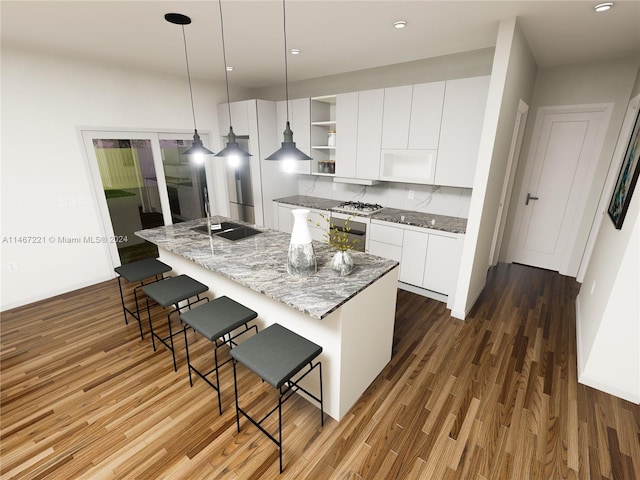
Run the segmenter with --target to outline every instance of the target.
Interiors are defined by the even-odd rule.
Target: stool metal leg
[[[236,363],[238,363],[234,360],[232,361],[233,365],[234,385],[234,392],[236,411],[236,415],[237,431],[239,434],[240,430],[239,409],[238,397],[237,384]]]
[[[282,396],[283,398],[282,390],[281,386],[279,390],[278,409],[278,437],[279,459],[279,463],[280,473],[284,472],[283,471],[282,458],[282,452],[283,448],[282,441]]]
[[[146,301],[146,305],[147,309],[149,326],[151,335],[153,348],[154,352],[156,351],[155,339],[155,335],[153,329],[153,325],[152,325],[150,309],[149,302],[149,298],[147,298]]]
[[[175,353],[175,349],[173,339],[173,335],[171,325],[171,321],[170,314],[176,311],[180,312],[179,311],[179,306],[180,305],[176,304],[175,305],[176,310],[172,311],[167,315],[168,321],[168,325],[170,344],[171,344],[170,349],[172,353],[172,354],[174,369],[177,373],[177,365]]]

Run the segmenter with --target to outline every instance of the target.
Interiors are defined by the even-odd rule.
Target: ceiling
[[[287,48],[298,48],[303,52],[298,56],[288,55],[289,82],[495,46],[499,20],[517,16],[538,64],[548,66],[621,57],[640,53],[640,0],[616,1],[613,9],[603,14],[595,14],[592,7],[600,1],[526,1],[338,0],[286,0]],[[175,12],[190,16],[193,22],[185,27],[190,70],[193,77],[224,81],[218,0],[57,1],[1,0],[1,45],[66,55],[85,60],[182,75],[186,72],[181,27],[164,21],[164,13]],[[283,3],[279,0],[222,0],[227,61],[235,70],[228,75],[230,84],[254,88],[283,84],[284,78]],[[392,28],[393,20],[407,20],[407,28],[400,30]]]

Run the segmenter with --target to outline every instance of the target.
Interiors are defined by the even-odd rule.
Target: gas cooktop
[[[332,208],[332,211],[347,213],[366,216],[376,212],[383,208],[381,205],[377,204],[366,203],[358,201],[346,201],[337,206]]]

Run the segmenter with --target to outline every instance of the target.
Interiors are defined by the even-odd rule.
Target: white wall
[[[482,135],[467,227],[455,299],[452,309],[452,315],[457,318],[464,319],[485,286],[492,240],[499,207],[499,203],[518,106],[520,98],[527,102],[532,93],[536,67],[532,54],[515,18],[511,18],[500,22]]]
[[[193,123],[186,77],[166,76],[128,69],[124,70],[104,65],[83,63],[67,58],[2,48],[2,178],[1,209],[2,215],[1,306],[3,310],[102,281],[114,276],[105,245],[84,243],[67,245],[58,241],[58,237],[96,236],[102,233],[100,216],[78,131],[83,126],[111,129],[121,128],[145,130],[192,131]],[[193,78],[197,125],[200,132],[218,132],[216,105],[226,99],[223,85],[211,86]],[[16,243],[12,239],[30,236],[45,243]],[[9,262],[15,264],[19,270],[8,273]],[[217,138],[213,137],[213,150],[220,148]]]
[[[594,247],[581,290],[576,300],[578,368],[579,381],[583,383],[640,404],[640,302],[638,294],[640,289],[640,185],[637,184],[621,230],[615,228],[607,213],[608,204],[626,147],[635,115],[640,107],[640,95],[631,102],[617,145],[598,210],[601,222]]]

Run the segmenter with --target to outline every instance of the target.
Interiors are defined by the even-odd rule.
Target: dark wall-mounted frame
[[[639,159],[640,157],[640,109],[639,107],[626,151],[623,158],[621,167],[609,205],[608,210],[609,215],[613,222],[616,229],[621,229],[626,214],[631,200],[632,195],[640,173]]]

